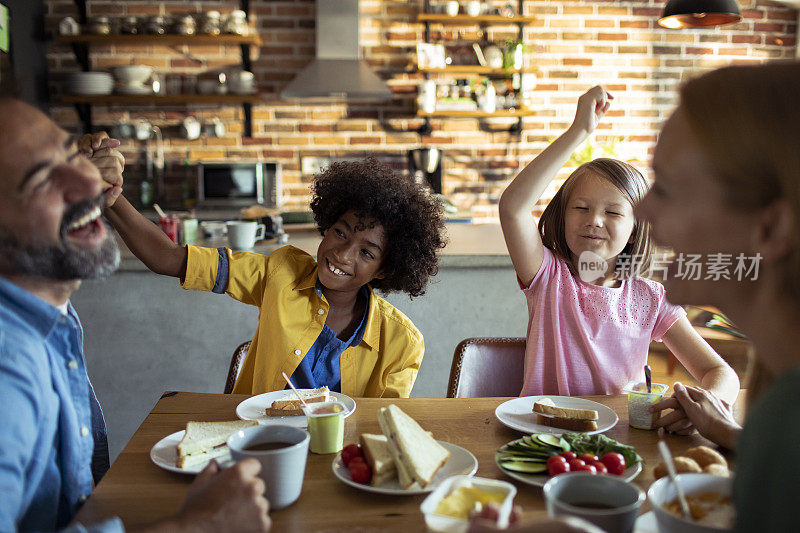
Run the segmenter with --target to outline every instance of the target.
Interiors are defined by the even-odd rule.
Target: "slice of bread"
[[[391,403],[388,407],[379,409],[379,423],[384,434],[388,439],[390,450],[400,472],[405,467],[412,481],[416,481],[423,489],[428,486],[436,473],[445,463],[450,456],[450,452],[440,444],[412,418],[395,405]],[[403,478],[400,474],[401,486],[403,486]]]
[[[237,420],[233,421],[209,422],[188,421],[184,436],[177,446],[178,459],[176,465],[182,468],[189,464],[197,463],[201,459],[195,460],[195,456],[201,456],[205,459],[220,455],[228,449],[225,444],[229,436],[239,429],[258,425],[258,421],[250,420]],[[221,452],[214,449],[221,446]]]
[[[372,475],[371,486],[378,486],[398,476],[397,469],[391,454],[387,438],[381,434],[362,434],[360,437],[360,442],[365,459],[372,471]]]
[[[552,416],[544,416],[541,414],[537,414],[537,424],[578,432],[593,431],[597,429],[597,421],[572,418],[567,418]]]
[[[534,403],[533,408],[533,412],[558,417],[570,419],[589,420],[598,420],[598,413],[596,410],[576,409],[561,407],[556,406],[554,402],[549,398],[543,398]]]
[[[302,410],[302,403],[292,391],[287,391],[288,393],[285,397],[274,401],[271,406],[265,409],[266,416],[295,416],[304,414]],[[317,389],[308,390],[304,389],[299,390],[300,396],[304,399],[306,403],[323,402],[330,400],[330,391],[326,385]]]

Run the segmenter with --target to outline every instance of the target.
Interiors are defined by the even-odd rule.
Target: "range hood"
[[[359,37],[359,19],[358,0],[316,0],[316,56],[308,66],[295,77],[281,93],[282,98],[318,98],[343,97],[365,99],[391,99],[393,94],[386,83],[377,76],[360,56]]]

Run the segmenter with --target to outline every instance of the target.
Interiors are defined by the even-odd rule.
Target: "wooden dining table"
[[[127,527],[146,524],[176,514],[194,476],[165,471],[150,460],[150,450],[161,438],[185,428],[187,420],[211,421],[236,419],[235,407],[249,396],[182,392],[165,392],[118,457],[77,516],[76,520],[87,525],[118,515]],[[519,489],[514,502],[523,510],[523,520],[533,520],[547,516],[541,488],[510,479],[495,465],[494,454],[503,444],[521,437],[523,433],[506,427],[495,417],[495,408],[510,398],[385,399],[356,397],[357,409],[345,422],[345,444],[357,442],[361,433],[381,433],[377,418],[378,409],[394,403],[439,439],[468,449],[479,461],[478,476],[510,481]],[[419,509],[425,495],[405,496],[375,494],[348,486],[334,476],[331,467],[335,454],[320,455],[309,453],[301,496],[294,504],[282,510],[272,512],[273,531],[287,532],[340,531],[425,531],[424,518]],[[653,481],[653,467],[659,462],[656,431],[637,430],[628,425],[626,395],[583,397],[610,407],[619,415],[619,422],[604,434],[623,443],[634,446],[643,459],[643,470],[633,482],[645,491]],[[698,435],[686,437],[667,435],[666,440],[675,456],[693,446],[711,443]]]

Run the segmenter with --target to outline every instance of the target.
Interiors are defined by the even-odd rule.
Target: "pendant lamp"
[[[736,0],[668,0],[658,24],[663,27],[671,29],[677,29],[720,25],[738,22],[741,18],[741,13]]]

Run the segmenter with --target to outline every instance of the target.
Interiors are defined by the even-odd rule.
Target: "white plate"
[[[120,94],[129,95],[145,95],[154,94],[152,87],[148,86],[128,85],[121,85],[116,88],[116,92]]]
[[[334,474],[340,481],[355,488],[372,493],[396,495],[417,495],[431,492],[443,481],[453,475],[473,475],[478,470],[478,461],[472,453],[462,447],[442,441],[437,441],[449,451],[451,455],[442,467],[435,475],[427,488],[412,490],[401,489],[396,478],[379,486],[374,486],[357,483],[352,481],[348,468],[343,464],[340,453],[333,459],[332,470]]]
[[[157,466],[173,472],[187,474],[198,474],[207,465],[208,461],[194,464],[186,468],[181,468],[176,466],[177,458],[177,445],[185,434],[185,430],[181,430],[163,438],[152,447],[150,453],[150,458]],[[229,452],[215,459],[223,469],[233,464],[233,460]]]
[[[296,398],[292,390],[282,390],[262,394],[246,399],[237,406],[236,413],[239,418],[245,420],[256,420],[262,425],[280,424],[303,428],[307,427],[307,421],[304,415],[277,417],[265,415],[265,409],[271,406],[275,400],[287,398],[292,399]],[[338,401],[346,407],[345,418],[351,415],[356,410],[356,402],[350,397],[341,393],[330,391],[330,396],[332,400]],[[302,390],[312,390],[310,389],[298,389]]]
[[[606,406],[589,400],[575,397],[543,395],[545,396],[531,396],[521,397],[506,401],[496,408],[495,415],[500,422],[513,429],[528,433],[542,433],[561,434],[568,430],[541,425],[535,423],[536,415],[532,410],[535,402],[543,398],[550,398],[556,406],[565,408],[594,410],[598,411],[597,429],[593,431],[583,432],[587,434],[595,434],[604,432],[615,426],[618,421],[618,416],[613,410]]]
[[[633,533],[658,533],[659,530],[654,512],[650,511],[639,516],[635,523]]]
[[[527,484],[542,487],[550,478],[550,476],[546,474],[527,474],[508,470],[503,468],[498,460],[498,455],[495,453],[495,462],[498,467],[503,473],[512,478]],[[640,461],[635,465],[627,468],[620,477],[622,479],[627,482],[632,481],[638,474],[642,472],[642,461]]]

